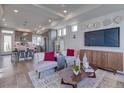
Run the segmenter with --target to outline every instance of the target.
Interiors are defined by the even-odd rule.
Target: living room
[[[124,6],[116,4],[115,5],[109,4],[96,4],[92,5],[86,4],[52,4],[54,5],[46,4],[35,4],[23,5],[25,4],[17,5],[4,5],[0,5],[1,10],[1,14],[0,43],[0,49],[1,47],[0,56],[0,87],[3,88],[65,88],[124,88],[124,71],[123,57],[124,47],[123,39],[124,29]],[[12,39],[5,39],[4,36],[10,36]],[[7,44],[6,45],[5,41],[10,43]],[[96,33],[100,31],[102,33]]]

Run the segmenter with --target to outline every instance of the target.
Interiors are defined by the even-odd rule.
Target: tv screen
[[[118,27],[114,28],[112,28],[99,30],[95,31],[85,32],[85,46],[98,46],[113,47],[119,47],[120,45],[120,28]]]

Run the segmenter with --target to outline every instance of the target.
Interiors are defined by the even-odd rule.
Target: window
[[[61,36],[62,34],[62,30],[60,30],[62,29],[58,30],[58,36]]]
[[[32,39],[32,43],[36,45],[37,45],[37,37],[33,36]]]
[[[76,32],[78,30],[77,25],[73,25],[72,28],[72,32]]]
[[[43,45],[43,41],[41,36],[33,36],[32,39],[33,44],[38,45]]]
[[[62,31],[62,36],[65,36],[66,34],[66,28],[63,28]]]
[[[37,37],[37,45],[40,45],[41,43],[41,37]]]

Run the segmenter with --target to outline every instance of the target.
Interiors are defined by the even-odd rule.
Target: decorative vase
[[[89,67],[89,63],[86,56],[86,54],[85,52],[83,59],[83,65],[86,69],[87,68]]]

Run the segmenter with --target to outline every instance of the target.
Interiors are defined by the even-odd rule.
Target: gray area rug
[[[124,76],[119,74],[113,75],[113,73],[98,69],[96,72],[96,78],[86,78],[81,81],[78,85],[78,88],[124,88]],[[55,72],[52,70],[48,71],[47,71],[41,74],[41,78],[39,80],[38,77],[38,73],[33,71],[28,73],[30,74],[29,75],[33,85],[34,85],[35,88],[71,88],[73,87],[69,85],[65,85],[61,84],[61,76],[60,78],[59,73],[61,73],[61,71]]]

